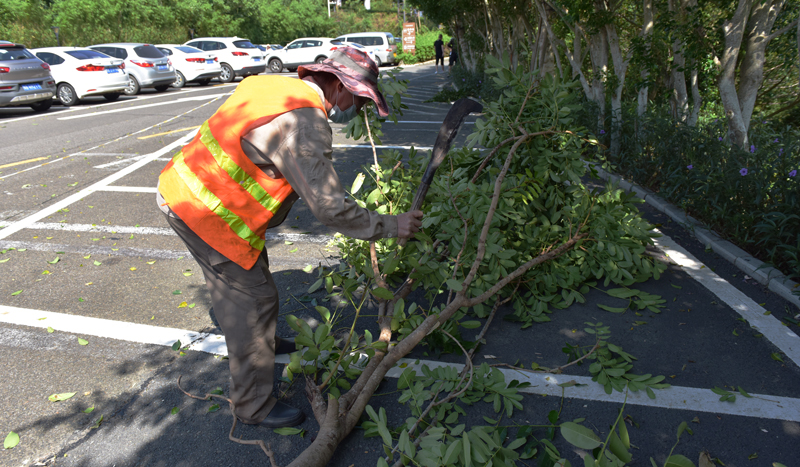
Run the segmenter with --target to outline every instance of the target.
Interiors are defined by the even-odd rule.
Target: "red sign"
[[[403,23],[402,36],[402,52],[407,53],[415,54],[416,30],[416,23],[412,22]]]

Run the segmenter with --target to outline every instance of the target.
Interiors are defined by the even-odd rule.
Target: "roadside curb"
[[[764,263],[730,242],[722,238],[699,221],[657,195],[652,191],[637,185],[616,174],[612,174],[601,168],[599,164],[587,162],[587,167],[594,168],[602,179],[610,182],[625,191],[630,192],[687,229],[703,244],[751,277],[800,309],[800,298],[792,293],[800,284],[788,279],[781,271]]]

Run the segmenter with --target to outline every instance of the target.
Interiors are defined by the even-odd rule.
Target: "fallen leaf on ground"
[[[82,338],[78,338],[78,341],[79,345],[85,346],[89,344],[88,340],[86,340]]]
[[[54,332],[54,328],[50,327],[48,327],[47,330],[48,333],[52,333]]]
[[[178,306],[178,308],[181,308],[189,306],[187,305],[189,304],[185,301],[181,302]]]
[[[12,431],[6,436],[6,437],[4,441],[4,449],[11,449],[13,448],[19,443],[20,439],[18,434]]]
[[[73,397],[73,396],[77,393],[74,392],[70,393],[51,394],[48,398],[51,402],[57,402],[67,400]]]

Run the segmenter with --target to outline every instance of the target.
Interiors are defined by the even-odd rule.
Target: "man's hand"
[[[397,215],[398,229],[398,238],[412,238],[415,233],[419,231],[422,225],[421,220],[423,216],[423,211],[413,211]]]

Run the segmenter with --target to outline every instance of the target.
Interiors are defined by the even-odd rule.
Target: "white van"
[[[354,33],[340,36],[334,40],[346,43],[358,43],[373,51],[376,63],[379,67],[384,64],[397,64],[397,47],[394,36],[390,33],[384,32],[365,32],[363,33]]]

